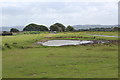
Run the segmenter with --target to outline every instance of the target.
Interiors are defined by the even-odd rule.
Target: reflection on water
[[[88,41],[82,40],[84,41],[76,40],[49,40],[49,41],[41,43],[43,46],[60,46],[71,45],[75,45],[84,44],[93,43],[93,41]]]

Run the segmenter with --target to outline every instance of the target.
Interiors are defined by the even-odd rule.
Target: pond
[[[98,36],[107,37],[113,37],[120,38],[120,36],[115,36],[103,35],[91,34],[88,35]]]
[[[61,46],[74,45],[86,44],[93,43],[93,41],[89,41],[85,40],[82,41],[78,40],[49,40],[45,42],[40,43],[44,46]]]

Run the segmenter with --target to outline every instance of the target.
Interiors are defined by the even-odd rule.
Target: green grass
[[[16,42],[21,44],[22,43],[26,43],[33,42],[36,40],[39,40],[45,36],[47,34],[23,34],[25,35],[20,35],[10,36],[6,36],[2,37],[3,41],[2,40],[3,45],[5,43],[12,43]],[[28,41],[29,41],[30,42],[28,42]]]
[[[83,35],[84,36],[89,36],[85,34],[89,34],[86,32],[76,32],[74,33],[68,32],[66,33],[50,34],[46,33],[38,34],[23,34],[12,36],[3,36],[3,41],[2,45],[4,49],[2,53],[3,65],[3,78],[117,78],[118,76],[118,45],[114,44],[101,44],[89,45],[83,46],[85,45],[73,46],[51,47],[46,47],[34,44],[38,41],[42,40],[46,40],[45,36],[49,37],[49,36],[53,37],[60,36],[79,36]],[[3,44],[8,43],[11,48],[9,49]],[[114,31],[113,33],[110,32],[111,35],[116,35]],[[21,48],[21,46],[25,46],[29,48]],[[100,33],[105,34],[109,34],[109,32],[104,33],[102,32]],[[104,39],[104,37],[101,37],[101,39]],[[109,39],[114,39],[115,41],[115,38],[111,38]],[[18,43],[14,45],[13,44],[13,43]]]
[[[118,56],[117,55],[117,46],[100,45],[96,45],[94,46],[77,46],[75,47],[73,46],[53,48],[52,47],[44,48],[23,49],[19,49],[9,50],[3,52],[3,77],[12,78],[22,78],[20,77],[29,78],[41,78],[45,77],[50,78],[112,78],[117,77],[118,73],[117,71],[118,67],[117,60]]]
[[[22,35],[14,35],[14,36],[4,36],[2,37],[2,47],[3,47],[3,49],[7,49],[7,46],[10,46],[10,48],[25,47],[25,46],[30,46],[33,43],[43,39],[44,37],[49,34],[22,34]],[[7,45],[6,45],[7,44]],[[9,48],[9,47],[8,48]]]
[[[93,38],[94,37],[93,35],[89,35],[89,34],[93,34],[106,35],[112,36],[116,36],[119,34],[116,32],[71,32],[73,33],[69,32],[65,32],[63,33],[53,34],[52,37],[72,37],[73,36],[78,37],[82,37],[80,36],[85,37],[92,37],[90,38],[86,38],[88,39],[86,40],[99,40],[103,39],[108,40],[116,40],[119,38],[111,37],[107,37],[95,36],[97,38],[93,39],[90,39]],[[85,40],[87,39],[85,38],[75,38],[75,39],[79,40],[77,39],[81,40]],[[70,39],[72,38],[68,38],[66,39]],[[74,39],[73,37],[72,39]]]

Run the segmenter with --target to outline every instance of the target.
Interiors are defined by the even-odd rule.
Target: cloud
[[[66,25],[66,26],[70,24],[70,25],[81,24],[117,24],[117,3],[113,2],[12,2],[11,4],[7,2],[3,2],[2,5],[2,11],[3,19],[2,17],[3,26],[9,26],[24,25],[28,24],[32,22],[40,24],[43,24],[49,26],[54,23],[56,22],[60,22]]]
[[[120,0],[1,0],[0,2],[118,2]]]

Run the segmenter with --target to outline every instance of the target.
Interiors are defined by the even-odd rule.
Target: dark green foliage
[[[34,24],[33,23],[28,25],[22,30],[25,31],[48,31],[48,28],[47,27],[43,25],[40,25]]]
[[[69,25],[68,27],[67,25],[66,31],[74,31],[74,28],[73,27]]]
[[[57,25],[51,25],[50,28],[51,31],[59,31],[59,29]]]
[[[58,23],[53,24],[57,26],[62,29],[61,30],[61,31],[65,31],[65,26],[63,24],[59,23]],[[59,30],[60,30],[60,29],[59,28]]]
[[[120,31],[120,27],[114,27],[113,30],[116,31]]]
[[[10,32],[19,32],[19,30],[15,28],[11,28]]]
[[[108,32],[120,31],[120,27],[112,27],[110,28],[95,28],[83,29],[75,30],[78,31],[102,31],[106,32],[110,31]]]
[[[50,28],[51,31],[59,31],[60,32],[65,31],[65,26],[63,24],[59,23],[56,23],[50,26]]]
[[[12,32],[3,31],[2,36],[14,35],[13,34]]]

